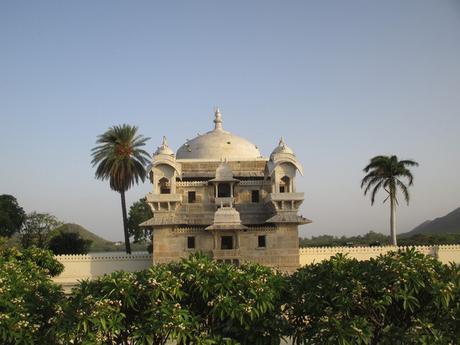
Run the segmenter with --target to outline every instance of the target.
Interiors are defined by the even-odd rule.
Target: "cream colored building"
[[[288,271],[296,270],[299,265],[298,226],[311,222],[297,213],[304,198],[304,193],[296,191],[296,180],[297,172],[302,173],[302,167],[294,153],[282,139],[268,158],[262,157],[256,145],[223,129],[221,112],[216,110],[213,130],[188,141],[174,153],[168,145],[165,139],[154,155],[150,175],[154,190],[147,195],[147,201],[155,216],[141,225],[153,228],[153,260],[157,263],[167,262],[186,256],[195,251],[202,251],[218,261],[237,264],[244,261],[251,261]]]

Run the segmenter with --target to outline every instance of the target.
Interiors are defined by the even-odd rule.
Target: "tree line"
[[[6,238],[10,244],[18,244],[23,248],[28,248],[34,246],[39,248],[50,249],[55,255],[64,254],[87,254],[91,247],[92,241],[88,239],[82,238],[80,234],[76,232],[66,231],[63,226],[63,222],[54,216],[48,213],[31,212],[27,214],[24,210],[18,203],[15,197],[11,195],[4,194],[0,196],[0,238]],[[131,205],[128,216],[128,223],[129,235],[135,243],[140,242],[147,242],[147,250],[151,250],[150,233],[139,227],[140,223],[148,219],[152,216],[150,209],[143,198]]]
[[[313,236],[310,238],[299,238],[299,247],[337,247],[370,246],[384,246],[392,244],[391,239],[389,236],[371,231],[363,235],[351,236],[339,236],[327,235]],[[404,235],[398,236],[398,245],[401,246],[436,245],[441,245],[460,244],[460,234],[415,234],[410,236]]]

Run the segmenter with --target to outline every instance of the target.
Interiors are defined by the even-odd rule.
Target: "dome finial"
[[[220,110],[217,106],[215,113],[215,117],[214,121],[215,125],[215,130],[221,130],[223,129],[222,124],[222,116],[220,112]]]
[[[175,153],[170,149],[170,148],[167,142],[167,140],[166,136],[163,136],[162,143],[157,149],[155,153],[156,154],[166,154],[170,155]]]
[[[281,137],[279,142],[279,146],[281,147],[286,146],[286,144],[283,137]]]

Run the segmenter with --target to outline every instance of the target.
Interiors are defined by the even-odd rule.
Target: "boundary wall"
[[[414,248],[418,251],[424,254],[433,256],[445,264],[452,262],[460,265],[460,245],[434,245],[432,246],[424,246],[402,247],[389,246],[377,247],[310,247],[300,248],[299,253],[299,260],[300,266],[316,263],[325,260],[338,253],[347,254],[350,258],[354,258],[358,260],[367,260],[373,257],[376,257],[382,254],[400,249],[410,248]]]
[[[62,285],[66,291],[67,291],[79,281],[86,279],[93,279],[105,274],[121,270],[133,272],[149,268],[152,264],[153,260],[151,254],[142,254],[136,253],[129,255],[123,253],[117,254],[94,253],[96,254],[78,255],[58,255],[54,257],[64,265],[64,271],[58,276],[53,278],[54,282]]]
[[[123,253],[115,254],[95,253],[97,254],[79,255],[59,255],[55,258],[64,265],[64,271],[58,276],[53,278],[54,282],[62,285],[67,292],[79,281],[86,279],[93,279],[105,274],[121,270],[132,272],[149,268],[153,263],[153,259],[151,254],[135,253],[131,255],[127,255]],[[299,249],[299,264],[302,266],[323,261],[338,253],[346,254],[350,257],[359,260],[367,260],[371,258],[394,250],[407,248],[405,247],[384,246],[386,247],[308,247]],[[446,264],[453,262],[460,265],[460,245],[436,245],[434,246],[413,246],[416,250],[424,254],[431,255]]]

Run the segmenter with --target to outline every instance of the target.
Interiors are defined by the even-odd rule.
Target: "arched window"
[[[285,176],[281,178],[279,185],[279,192],[282,193],[289,193],[291,188],[290,187],[290,181],[291,181],[289,177],[287,176]]]
[[[169,184],[169,180],[165,177],[164,177],[160,179],[158,184],[159,186],[160,194],[170,194],[171,192],[170,186]]]

